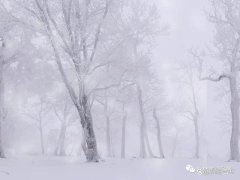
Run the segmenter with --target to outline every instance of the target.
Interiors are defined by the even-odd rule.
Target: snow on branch
[[[196,52],[190,51],[190,53],[193,57],[197,59],[198,63],[198,64],[199,80],[203,80],[202,81],[206,80],[216,82],[218,82],[224,79],[230,79],[231,77],[231,75],[223,73],[218,76],[215,75],[215,73],[211,73],[211,74],[205,77],[202,77],[203,65],[203,60],[200,55],[199,56]]]

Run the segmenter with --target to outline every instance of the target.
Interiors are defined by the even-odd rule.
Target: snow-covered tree
[[[10,48],[15,49],[13,47],[9,47],[6,41],[9,39],[9,34],[15,24],[14,25],[13,20],[6,9],[2,5],[0,1],[0,17],[1,15],[0,22],[0,158],[5,157],[4,153],[3,142],[3,121],[5,120],[6,116],[6,108],[4,104],[5,94],[5,72],[9,65],[15,61],[17,56],[15,51],[14,55],[10,49]]]
[[[147,156],[146,147],[149,154],[152,158],[154,156],[150,145],[147,128],[147,123],[144,104],[144,95],[147,90],[148,92],[148,85],[151,81],[152,77],[152,73],[150,68],[151,64],[151,58],[153,50],[152,46],[155,43],[154,38],[156,38],[162,33],[166,32],[167,28],[166,24],[161,26],[158,24],[160,19],[159,15],[158,10],[155,5],[146,5],[146,3],[137,1],[133,1],[128,3],[127,7],[128,9],[128,16],[124,17],[121,22],[121,31],[123,35],[128,40],[123,43],[126,49],[125,52],[128,56],[129,61],[128,62],[126,80],[131,83],[136,93],[137,104],[139,111],[140,119],[140,157],[144,158]]]
[[[100,1],[91,1],[87,0],[79,1],[73,1],[69,0],[59,1],[35,0],[26,5],[24,1],[22,4],[26,13],[26,11],[38,20],[43,25],[42,29],[48,40],[53,50],[54,58],[63,81],[68,91],[72,101],[79,114],[79,120],[83,128],[85,141],[84,140],[83,148],[88,161],[99,161],[99,155],[97,149],[97,144],[93,127],[93,123],[89,101],[90,101],[91,89],[89,86],[89,73],[95,68],[94,63],[99,45],[101,40],[101,32],[109,10],[110,1],[106,0]],[[69,67],[69,63],[73,73],[68,73],[65,67]],[[70,78],[75,75],[74,83],[72,85]]]
[[[200,118],[198,94],[199,88],[197,82],[198,78],[197,73],[196,63],[192,61],[185,61],[187,62],[182,62],[179,66],[179,77],[178,82],[185,86],[187,92],[188,91],[189,96],[185,98],[184,102],[182,102],[186,105],[182,107],[182,115],[193,123],[194,130],[195,150],[194,156],[195,158],[199,158],[200,144],[200,126],[199,128],[200,121],[199,123]]]
[[[230,0],[232,1],[224,0],[221,1],[214,0],[210,1],[213,9],[209,16],[209,21],[214,24],[216,31],[215,38],[214,47],[211,53],[215,55],[211,56],[216,59],[222,66],[221,70],[212,68],[209,70],[209,64],[207,64],[205,59],[210,59],[206,54],[200,54],[192,51],[193,56],[198,60],[199,64],[200,79],[214,82],[218,82],[223,80],[227,80],[229,90],[229,94],[231,101],[230,107],[232,123],[231,127],[232,126],[230,142],[230,160],[239,161],[239,94],[238,90],[239,72],[239,65],[240,37],[240,28],[239,24],[240,16],[239,9],[240,5],[240,1],[236,0]],[[207,71],[204,70],[208,69]]]

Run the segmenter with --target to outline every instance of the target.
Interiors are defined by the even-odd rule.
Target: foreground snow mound
[[[165,160],[159,159],[147,159],[143,160],[135,159],[118,160],[114,159],[107,159],[106,161],[98,163],[85,163],[82,159],[76,158],[38,157],[27,157],[29,158],[13,159],[0,159],[0,180],[82,180],[153,180],[176,180],[181,179],[186,180],[201,179],[208,180],[206,179],[214,180],[212,179],[220,180],[222,179],[235,180],[240,178],[240,164],[232,162],[208,162],[199,160],[185,159],[169,159]],[[186,165],[191,164],[194,167],[219,167],[224,166],[233,168],[233,174],[225,175],[199,175],[195,173],[192,173],[186,170]]]

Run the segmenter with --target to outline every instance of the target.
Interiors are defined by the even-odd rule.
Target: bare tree
[[[199,158],[199,137],[200,139],[199,134],[199,112],[197,102],[196,92],[193,82],[193,78],[191,73],[190,76],[190,84],[189,84],[190,86],[192,98],[193,108],[192,112],[189,112],[189,118],[193,121],[194,125],[195,141],[195,158]]]
[[[230,144],[230,160],[239,161],[239,105],[238,82],[239,64],[240,38],[240,30],[239,25],[240,15],[239,11],[240,3],[238,0],[234,0],[230,1],[224,0],[220,1],[212,0],[211,3],[214,12],[209,15],[210,22],[211,22],[215,25],[216,29],[215,44],[216,52],[214,56],[223,63],[223,73],[217,76],[216,73],[213,69],[210,75],[203,75],[204,65],[204,60],[203,56],[199,55],[198,53],[192,52],[192,55],[198,60],[199,64],[199,78],[202,80],[206,80],[214,82],[218,82],[223,80],[227,80],[230,93],[231,104],[230,107],[231,112],[232,126]]]
[[[103,96],[97,95],[99,96],[95,98],[95,101],[99,103],[101,106],[102,104],[105,119],[106,125],[106,142],[107,156],[109,157],[113,157],[114,155],[112,144],[111,129],[111,122],[110,118],[111,119],[109,111],[109,99],[108,90],[104,90],[103,92]]]
[[[3,32],[2,36],[0,33],[0,158],[4,158],[5,157],[4,153],[3,144],[3,137],[2,130],[3,122],[6,117],[6,109],[4,106],[4,85],[5,87],[4,78],[4,72],[7,66],[11,64],[16,58],[16,54],[12,56],[8,57],[7,57],[5,53],[6,47],[5,38],[4,40]]]
[[[183,112],[184,116],[192,122],[193,122],[194,127],[195,145],[195,152],[194,156],[195,158],[199,158],[199,144],[200,140],[199,127],[199,110],[198,103],[197,92],[195,76],[197,77],[196,70],[196,66],[195,62],[190,61],[188,62],[182,62],[179,69],[182,71],[183,75],[179,81],[177,81],[181,83],[187,87],[190,93],[190,101],[188,109],[184,109]]]
[[[2,22],[2,18],[1,20],[0,29],[0,158],[4,158],[5,156],[3,146],[3,132],[2,134],[3,128],[3,121],[5,117],[4,117],[5,112],[4,101],[4,72],[5,66],[8,62],[9,63],[6,59],[5,53],[6,49],[6,44],[4,35],[6,35],[7,26],[8,26],[6,22]],[[1,1],[0,4],[0,10],[4,13],[5,13],[4,8],[2,5]],[[0,15],[3,15],[2,12]]]
[[[70,114],[70,105],[68,101],[68,99],[67,97],[64,101],[63,107],[59,108],[55,105],[53,103],[53,108],[55,116],[56,116],[59,121],[61,125],[56,147],[55,151],[55,155],[65,156],[66,155],[65,148],[65,141],[66,137],[67,129],[74,121],[74,119],[72,119],[70,115],[73,114],[73,113]]]
[[[160,27],[159,24],[160,17],[156,6],[152,5],[147,5],[144,3],[137,1],[132,1],[130,7],[132,11],[128,19],[129,19],[127,23],[123,23],[123,27],[132,27],[128,33],[128,43],[127,48],[131,49],[130,56],[132,61],[132,70],[129,74],[128,80],[134,84],[136,94],[140,118],[140,157],[145,158],[147,155],[147,150],[150,157],[154,157],[149,140],[148,134],[147,127],[146,111],[144,106],[145,92],[149,90],[147,85],[151,81],[152,73],[150,69],[152,46],[154,43],[156,38],[161,35],[167,31],[167,26]]]
[[[87,161],[94,162],[98,162],[99,158],[96,139],[93,127],[93,123],[89,101],[91,95],[86,82],[88,79],[89,72],[96,69],[93,64],[97,51],[99,45],[102,28],[103,25],[109,10],[109,5],[110,1],[106,0],[98,1],[91,1],[87,0],[79,1],[66,0],[58,1],[38,0],[33,0],[34,5],[30,7],[24,5],[25,9],[40,21],[44,26],[46,35],[53,50],[57,66],[63,81],[68,91],[72,101],[79,114],[79,119],[84,132],[84,142],[82,145]],[[63,62],[64,56],[71,62],[74,69],[74,73],[76,76],[76,82],[78,89],[78,93],[70,81]]]
[[[48,106],[48,104],[45,100],[45,99],[41,97],[39,102],[34,105],[33,108],[38,108],[37,113],[33,113],[32,111],[28,112],[25,113],[26,116],[35,121],[34,123],[36,126],[39,132],[39,134],[41,154],[45,154],[46,153],[44,139],[44,127],[45,123],[44,122],[44,118],[47,116],[50,109]]]

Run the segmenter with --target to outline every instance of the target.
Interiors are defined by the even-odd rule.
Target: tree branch
[[[213,77],[213,75],[210,75],[206,77],[202,77],[203,61],[203,59],[198,55],[192,51],[190,51],[190,53],[193,57],[197,59],[199,65],[198,69],[199,67],[199,80],[204,80],[202,81],[206,80],[216,82],[218,82],[224,79],[230,79],[231,77],[231,75],[227,74],[224,73],[220,75],[217,77]]]
[[[42,21],[45,26],[46,26],[47,34],[48,37],[53,49],[56,62],[61,75],[64,83],[74,104],[78,109],[79,107],[79,105],[77,99],[78,99],[76,94],[67,77],[62,64],[60,55],[57,49],[57,46],[55,40],[54,41],[52,30],[50,26],[49,21],[45,12],[44,11],[44,10],[38,1],[39,0],[35,0],[35,2],[41,15]]]
[[[96,53],[96,51],[98,44],[102,27],[104,21],[108,13],[109,7],[109,5],[110,1],[108,0],[106,0],[106,4],[102,18],[98,26],[96,31],[94,44],[92,52],[90,56],[90,62],[92,62]]]

